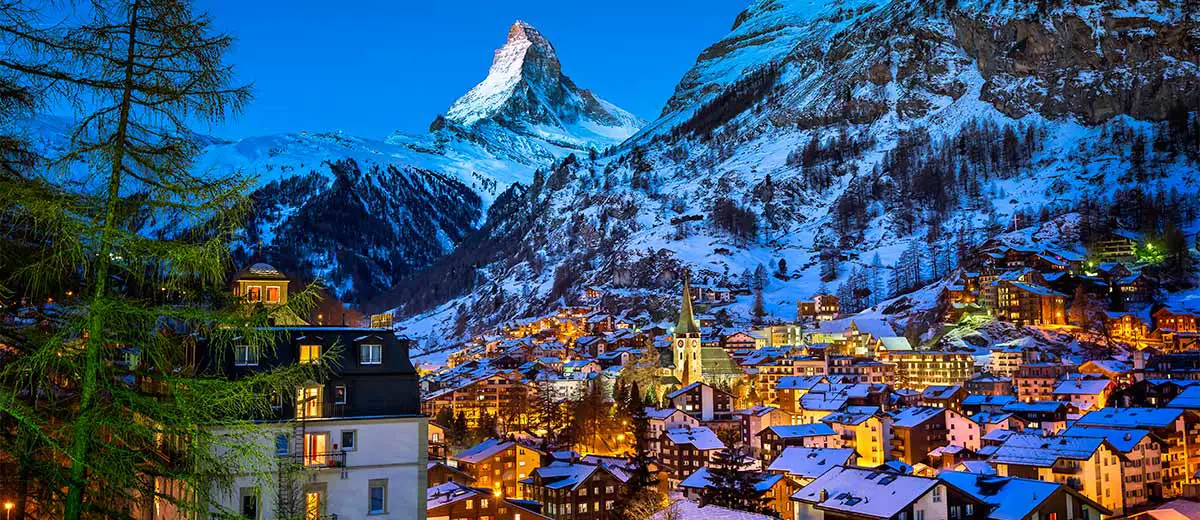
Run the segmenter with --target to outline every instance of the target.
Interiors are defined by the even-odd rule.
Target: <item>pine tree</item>
[[[68,22],[48,18],[59,11],[12,3],[1,6],[6,51],[0,62],[6,80],[18,83],[18,92],[39,92],[45,104],[75,107],[77,123],[69,143],[51,157],[6,161],[0,184],[5,200],[0,219],[7,250],[0,259],[0,291],[43,302],[54,298],[58,308],[34,329],[14,331],[0,376],[0,415],[13,419],[20,436],[0,451],[29,453],[22,462],[36,467],[39,512],[50,518],[109,517],[133,501],[159,500],[189,516],[208,516],[218,500],[213,494],[233,482],[230,468],[257,469],[273,462],[237,448],[262,431],[248,420],[271,416],[271,395],[292,395],[300,381],[318,376],[315,366],[293,367],[237,380],[220,379],[197,366],[188,351],[204,348],[219,360],[231,355],[235,342],[267,354],[274,346],[266,309],[246,309],[225,292],[231,267],[230,244],[249,206],[247,176],[193,175],[192,160],[198,151],[189,122],[219,121],[245,104],[249,90],[228,84],[234,73],[222,61],[231,38],[212,34],[207,18],[193,13],[189,3],[176,0],[95,1],[82,6]],[[312,287],[289,298],[290,311],[302,316],[314,299]],[[145,485],[163,476],[188,493],[169,494]]]

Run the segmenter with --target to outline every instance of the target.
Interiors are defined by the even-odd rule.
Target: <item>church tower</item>
[[[679,318],[673,333],[673,352],[676,378],[684,385],[703,380],[701,352],[701,331],[694,318],[690,293],[690,282],[685,271],[683,287],[682,301]]]

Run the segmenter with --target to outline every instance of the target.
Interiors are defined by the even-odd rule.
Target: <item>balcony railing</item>
[[[308,468],[341,468],[346,466],[346,451],[339,451],[333,452],[311,452],[301,455],[291,454],[280,456]]]
[[[1052,472],[1058,474],[1076,474],[1080,473],[1081,469],[1079,466],[1068,465],[1066,466],[1052,466]]]

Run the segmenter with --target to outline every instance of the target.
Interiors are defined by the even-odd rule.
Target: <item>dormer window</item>
[[[381,364],[382,360],[382,345],[378,344],[362,344],[360,347],[360,364],[369,365]]]
[[[312,364],[318,361],[321,355],[321,345],[300,345],[300,355],[299,362],[303,364]]]
[[[247,345],[235,345],[233,349],[234,351],[234,366],[257,366],[259,362],[258,351],[253,346]]]

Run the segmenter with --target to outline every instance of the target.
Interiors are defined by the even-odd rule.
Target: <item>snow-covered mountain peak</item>
[[[578,87],[564,74],[553,44],[527,22],[517,21],[509,29],[506,43],[496,51],[487,77],[451,105],[445,117],[447,122],[465,127],[487,126],[493,123],[515,133],[545,140],[565,148],[581,150],[620,143],[644,124],[639,118],[599,98],[587,90]]]

